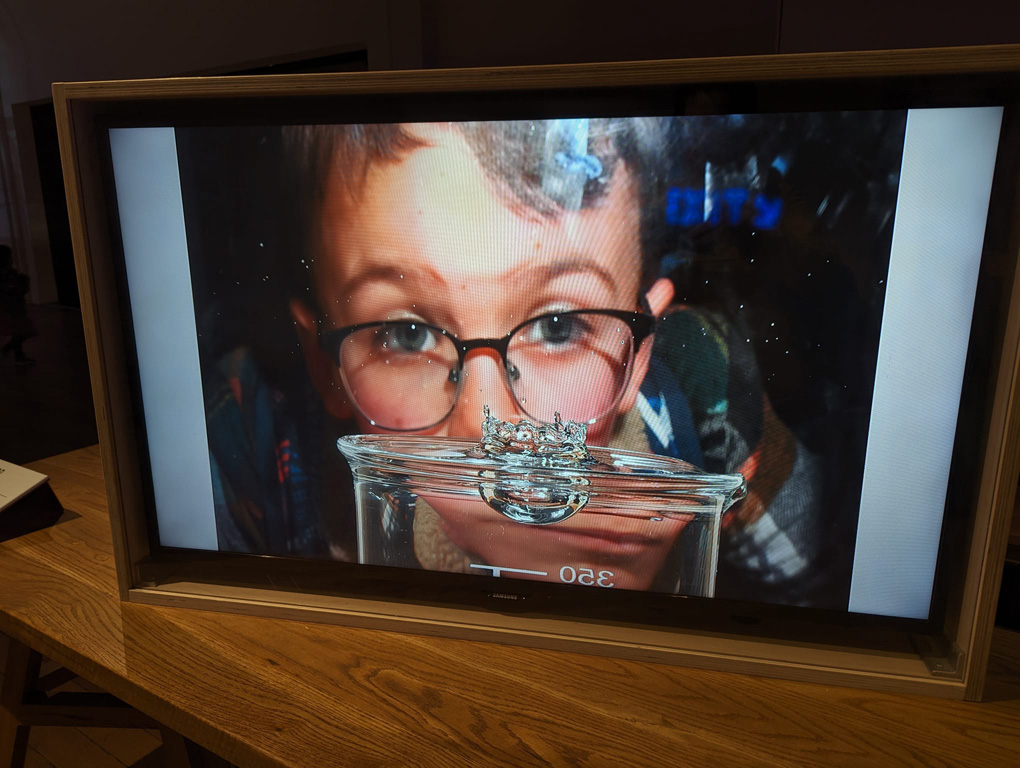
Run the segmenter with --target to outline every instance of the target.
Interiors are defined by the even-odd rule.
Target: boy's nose
[[[488,405],[493,416],[500,419],[515,422],[524,417],[508,388],[501,358],[495,350],[482,349],[471,353],[465,362],[463,383],[458,401],[448,420],[446,434],[452,437],[465,437],[480,438],[484,406]]]

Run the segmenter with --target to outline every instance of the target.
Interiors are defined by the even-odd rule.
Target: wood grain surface
[[[1015,634],[996,631],[987,702],[979,704],[846,689],[573,654],[317,624],[123,603],[119,602],[98,448],[89,448],[32,465],[47,474],[69,514],[55,527],[0,544],[0,630],[22,641],[225,758],[243,766],[509,765],[646,766],[684,765],[799,766],[849,766],[887,764],[914,766],[1015,766],[1020,749],[1020,645]]]

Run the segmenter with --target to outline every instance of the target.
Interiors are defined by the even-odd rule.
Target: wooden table
[[[1016,634],[997,630],[987,702],[979,704],[862,691],[546,651],[262,618],[121,603],[116,596],[114,566],[98,448],[87,448],[34,464],[48,475],[65,508],[77,514],[48,529],[0,544],[0,630],[71,669],[192,740],[242,766],[506,765],[655,766],[819,766],[901,765],[1004,766],[1020,764],[1020,643]]]

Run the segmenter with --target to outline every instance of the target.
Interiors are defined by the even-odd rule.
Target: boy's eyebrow
[[[610,290],[615,291],[617,287],[617,281],[613,274],[602,266],[599,262],[590,257],[578,256],[565,258],[548,264],[536,264],[529,262],[519,265],[508,271],[502,278],[504,282],[512,282],[522,272],[529,272],[529,281],[534,280],[536,273],[542,282],[547,282],[566,274],[587,272],[593,274],[604,283]]]
[[[432,281],[445,286],[446,281],[442,274],[429,265],[424,267],[401,267],[394,265],[374,265],[357,272],[347,283],[346,289],[352,293],[364,283],[375,281],[400,283],[406,280],[410,282]]]
[[[584,256],[574,256],[548,263],[536,264],[530,261],[517,265],[503,274],[500,278],[501,282],[511,283],[520,278],[522,273],[527,273],[529,285],[548,282],[566,274],[590,273],[603,282],[612,291],[617,290],[617,281],[614,275],[593,258]],[[405,281],[419,285],[426,281],[443,286],[449,285],[446,278],[431,265],[402,267],[388,264],[376,264],[368,267],[354,274],[347,283],[346,290],[353,293],[365,283],[374,281],[387,282],[398,284]]]

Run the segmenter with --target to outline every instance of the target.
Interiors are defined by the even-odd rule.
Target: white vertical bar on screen
[[[928,617],[959,408],[961,390],[1002,114],[1001,107],[910,110],[908,114],[865,462],[849,607],[849,611],[921,619]]]
[[[111,128],[110,142],[137,357],[160,540],[166,546],[212,550],[218,549],[196,324],[174,128]]]

